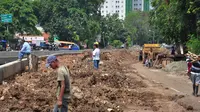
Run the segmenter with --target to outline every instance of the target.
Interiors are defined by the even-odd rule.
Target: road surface
[[[185,96],[185,97],[177,101],[178,102],[182,105],[184,106],[187,105],[187,106],[189,105],[193,107],[195,112],[200,112],[200,97],[194,97],[192,94],[192,84],[190,80],[189,80],[187,76],[180,76],[157,69],[150,69],[146,67],[145,67],[140,63],[138,63],[133,65],[141,76],[146,79],[153,81],[156,83],[160,83],[161,84],[166,88],[171,89],[171,91],[177,93],[175,94],[180,94]]]

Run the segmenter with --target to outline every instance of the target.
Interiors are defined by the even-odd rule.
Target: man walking
[[[191,80],[193,84],[193,95],[197,97],[198,95],[198,88],[199,90],[198,86],[200,83],[200,56],[198,56],[198,61],[196,61],[192,62],[191,73]]]
[[[31,52],[31,46],[26,42],[24,41],[26,40],[22,40],[22,43],[23,45],[18,55],[18,59],[22,60],[22,59],[26,53],[28,56]]]
[[[55,70],[57,71],[57,80],[58,84],[57,89],[57,95],[56,93],[57,98],[57,102],[54,108],[53,112],[68,112],[68,104],[70,100],[71,96],[71,90],[70,77],[70,73],[67,67],[63,66],[60,65],[58,60],[56,56],[50,55],[52,56],[48,56],[47,61],[46,67],[50,67]]]
[[[153,49],[151,47],[149,53],[148,57],[149,61],[148,59],[149,63],[149,67],[152,67],[153,65],[153,57],[154,53],[153,55]]]
[[[99,68],[100,55],[100,51],[98,42],[95,42],[94,45],[93,58],[94,64],[94,68],[97,69]]]

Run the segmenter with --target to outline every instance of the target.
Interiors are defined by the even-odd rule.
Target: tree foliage
[[[125,20],[125,26],[128,30],[130,33],[132,40],[132,44],[139,44],[141,45],[148,42],[149,40],[150,42],[150,35],[151,37],[149,30],[150,32],[150,28],[148,20],[148,13],[144,12],[134,11],[136,12],[132,12],[128,14]],[[152,38],[151,39],[152,41]]]
[[[28,0],[1,0],[0,5],[0,14],[12,14],[13,16],[13,22],[11,23],[6,24],[4,23],[0,23],[0,37],[3,38],[7,38],[8,40],[8,36],[7,35],[15,35],[13,34],[18,33],[25,34],[23,33],[32,34],[37,34],[39,33],[35,26],[38,22],[37,23],[37,18],[33,12],[34,12],[32,5],[32,2]],[[5,31],[7,30],[6,25],[8,25],[9,31],[10,32]],[[10,36],[12,37],[14,36]]]
[[[190,14],[189,15],[188,10],[190,6],[189,4],[191,0],[171,0],[167,2],[162,0],[154,0],[152,3],[154,10],[151,11],[150,16],[150,21],[151,25],[155,25],[156,28],[159,29],[160,34],[164,37],[165,40],[171,43],[175,42],[176,43],[183,43],[187,42],[188,38],[188,35],[191,34],[195,33],[196,27],[195,15],[194,14]]]

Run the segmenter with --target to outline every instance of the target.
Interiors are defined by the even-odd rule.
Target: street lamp
[[[155,31],[152,31],[153,33],[153,43],[154,43]],[[151,31],[150,29],[149,32],[151,32]]]

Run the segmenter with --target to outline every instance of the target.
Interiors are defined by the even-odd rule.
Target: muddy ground
[[[115,51],[102,53],[101,58],[100,69],[97,71],[92,68],[92,62],[90,58],[88,52],[80,55],[72,55],[62,56],[58,57],[60,62],[64,65],[69,67],[71,73],[72,93],[72,99],[69,105],[70,112],[185,112],[190,110],[190,108],[187,109],[176,103],[176,100],[181,98],[180,96],[171,94],[169,91],[150,81],[143,79],[137,71],[131,66],[138,61],[135,53],[130,51],[124,50]],[[8,80],[6,84],[0,86],[0,112],[47,112],[52,111],[54,103],[56,102],[55,96],[57,83],[56,80],[56,74],[50,69],[45,68],[45,60],[41,60],[38,72],[30,73],[25,73],[17,75],[14,79]]]

